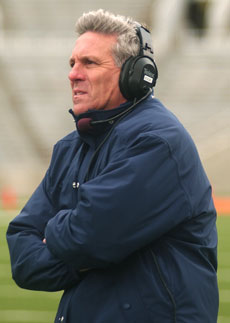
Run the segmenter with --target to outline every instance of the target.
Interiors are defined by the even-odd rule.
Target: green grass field
[[[53,322],[61,294],[60,292],[56,293],[50,293],[29,291],[20,289],[16,286],[11,278],[11,275],[8,251],[5,236],[6,229],[10,219],[14,217],[17,212],[4,211],[0,211],[0,323],[51,323]],[[217,221],[219,236],[219,265],[218,274],[220,293],[220,306],[218,323],[230,323],[230,237],[230,216],[219,216]]]
[[[219,285],[220,301],[219,316],[218,323],[230,323],[230,233],[230,216],[218,216],[217,222],[218,230],[219,241],[218,256],[218,263],[219,261],[218,270],[218,277]]]

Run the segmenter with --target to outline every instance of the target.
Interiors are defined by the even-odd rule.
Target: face
[[[70,59],[71,70],[69,74],[69,78],[72,90],[73,110],[75,115],[80,114],[92,109],[102,109],[106,110],[114,108],[126,101],[122,95],[119,88],[119,82],[120,68],[116,66],[113,58],[111,49],[116,41],[116,35],[107,35],[89,31],[81,35],[77,40]]]

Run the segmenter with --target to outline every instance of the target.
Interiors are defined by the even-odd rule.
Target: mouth
[[[73,90],[73,94],[75,98],[76,97],[86,94],[86,92],[78,90]]]

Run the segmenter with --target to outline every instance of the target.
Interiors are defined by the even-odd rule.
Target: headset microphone
[[[129,107],[120,113],[110,118],[103,120],[99,120],[95,121],[91,118],[86,117],[78,120],[76,120],[76,116],[74,114],[72,109],[69,110],[69,111],[73,116],[75,120],[77,127],[78,131],[83,132],[87,132],[91,130],[92,132],[94,124],[95,125],[99,125],[105,123],[107,123],[113,125],[116,120],[121,120],[123,116],[125,117],[128,113],[132,111],[135,107],[149,95],[151,94],[152,90],[150,89],[149,88],[147,94],[138,100],[135,100],[133,104]]]
[[[152,91],[149,89],[146,95],[140,99],[136,101],[129,107],[125,110],[118,114],[110,118],[103,120],[99,120],[95,121],[91,118],[84,118],[80,119],[76,122],[77,128],[80,132],[86,132],[90,130],[93,130],[93,126],[105,123],[108,123],[112,125],[116,120],[120,120],[123,116],[125,116],[130,112],[142,101],[149,95]],[[70,113],[75,117],[72,110],[69,110]]]

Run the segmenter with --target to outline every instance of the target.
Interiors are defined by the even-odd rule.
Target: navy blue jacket
[[[118,121],[105,121],[127,109],[129,103],[115,109],[106,111],[90,111],[76,119],[89,118],[102,121],[82,130],[72,132],[55,145],[50,165],[43,180],[21,212],[9,225],[7,236],[11,259],[13,278],[20,287],[35,290],[53,291],[64,290],[55,322],[88,323],[216,323],[218,310],[217,263],[217,245],[216,216],[210,184],[206,176],[194,144],[190,136],[175,116],[156,99],[150,96]],[[46,237],[46,245],[41,241]]]

